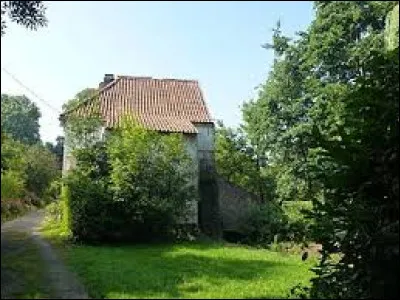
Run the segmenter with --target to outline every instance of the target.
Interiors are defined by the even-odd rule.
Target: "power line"
[[[53,107],[42,98],[39,96],[31,89],[25,85],[19,80],[13,74],[8,71],[3,67],[1,69],[8,75],[17,83],[29,92],[48,107],[59,114],[60,114],[60,111],[57,109]]]

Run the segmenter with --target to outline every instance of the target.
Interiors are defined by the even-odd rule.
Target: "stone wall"
[[[199,172],[198,168],[199,166],[198,155],[197,136],[193,134],[185,134],[184,137],[185,146],[186,150],[192,159],[193,161],[193,184],[198,192]],[[198,224],[198,199],[192,199],[190,206],[190,210],[186,219],[180,223],[184,224],[188,223],[189,224]]]
[[[256,203],[257,199],[256,196],[233,184],[227,181],[223,177],[218,177],[219,198],[219,202],[222,216],[222,225],[224,231],[240,231],[241,223],[247,212],[249,208],[252,203]]]
[[[218,186],[215,168],[214,153],[214,143],[215,129],[214,124],[210,123],[204,124],[194,123],[195,126],[198,132],[197,136],[199,167],[199,194],[200,198],[199,205],[199,225],[202,232],[207,235],[213,238],[218,239],[222,238],[222,219],[220,209],[218,193]]]

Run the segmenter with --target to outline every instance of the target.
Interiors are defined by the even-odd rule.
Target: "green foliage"
[[[25,162],[24,172],[26,176],[26,189],[34,193],[39,197],[42,197],[50,186],[53,181],[60,175],[55,155],[50,152],[44,147],[40,145],[34,145],[27,148],[24,154]]]
[[[86,241],[119,240],[140,240],[168,236],[174,231],[174,227],[186,217],[189,207],[190,201],[195,200],[194,182],[192,161],[187,154],[184,147],[182,137],[178,135],[164,135],[141,128],[128,121],[124,121],[119,128],[109,134],[107,142],[90,140],[86,140],[85,147],[75,147],[72,151],[76,160],[76,167],[68,173],[65,179],[65,197],[66,211],[69,211],[70,227],[74,238]],[[70,133],[78,135],[86,128],[92,131],[93,127],[88,126]]]
[[[55,157],[44,147],[38,144],[34,145],[25,145],[8,137],[2,140],[1,149],[2,155],[1,186],[2,214],[2,218],[9,219],[20,215],[24,213],[30,208],[34,206],[39,207],[43,206],[46,202],[52,201],[58,197],[58,192],[54,184],[54,182],[60,174],[59,170],[57,169]]]
[[[241,231],[244,237],[243,242],[247,244],[254,245],[258,245],[266,247],[273,242],[278,234],[282,233],[282,232],[286,226],[288,220],[283,211],[278,205],[270,204],[257,205],[252,206],[249,211],[245,217]]]
[[[125,209],[130,213],[132,222],[137,226],[142,225],[155,234],[172,228],[177,221],[188,216],[190,201],[196,200],[194,185],[194,171],[193,162],[185,150],[182,136],[175,134],[162,135],[142,128],[127,122],[121,125],[122,129],[117,132],[113,132],[107,147],[112,171],[110,176],[115,199],[124,203]]]
[[[389,12],[386,18],[385,37],[385,44],[388,51],[392,51],[399,48],[399,5],[397,4],[393,9],[393,10]]]
[[[2,131],[17,140],[27,144],[34,144],[40,142],[39,127],[39,119],[41,115],[38,106],[25,96],[14,96],[5,94],[1,94],[1,127]]]
[[[69,217],[65,216],[65,224],[69,224],[73,237],[78,240],[87,241],[99,241],[113,238],[109,235],[117,233],[123,228],[130,229],[129,224],[123,224],[126,220],[124,212],[118,202],[113,206],[112,196],[104,180],[92,178],[86,174],[79,172],[74,172],[69,174],[65,182],[69,198],[66,199],[68,206],[64,213],[70,213]]]
[[[38,144],[36,145],[26,145],[9,138],[2,143],[2,170],[4,174],[11,172],[18,173],[20,178],[24,183],[24,189],[35,194],[39,197],[43,196],[50,185],[60,174],[60,173],[57,167],[55,156],[44,147]]]
[[[93,88],[86,88],[76,94],[75,97],[69,100],[65,103],[63,104],[62,108],[64,112],[70,111],[77,107],[85,101],[86,101],[92,98],[96,95],[97,89]]]
[[[288,221],[285,229],[281,233],[281,240],[299,243],[307,244],[313,240],[312,231],[312,227],[315,223],[315,220],[311,217],[312,205],[312,201],[287,201],[282,204],[282,208],[286,216]]]
[[[57,163],[60,170],[62,169],[63,160],[64,148],[64,137],[60,136],[57,136],[56,140],[56,144],[54,146],[52,143],[48,142],[46,142],[45,147],[56,156],[57,160]]]
[[[313,220],[305,217],[304,213],[311,211],[311,202],[291,201],[285,202],[280,206],[274,203],[256,204],[252,206],[244,217],[238,240],[242,243],[264,247],[270,247],[274,244],[283,242],[300,243],[307,244],[311,238],[311,227]]]
[[[263,202],[274,200],[275,194],[275,182],[271,177],[270,170],[265,167],[265,157],[259,154],[256,147],[253,147],[247,137],[242,131],[224,127],[221,122],[216,132],[215,155],[217,173],[229,181],[260,197]]]
[[[61,220],[60,227],[63,232],[66,232],[71,233],[71,209],[70,202],[71,196],[68,188],[67,185],[62,185],[61,188],[60,201],[59,199],[60,214],[59,219]]]
[[[319,265],[315,270],[317,276],[308,294],[313,298],[394,298],[398,296],[397,282],[399,278],[399,217],[398,193],[399,89],[399,60],[386,51],[384,35],[386,15],[394,8],[397,2],[361,1],[320,1],[315,3],[316,17],[306,32],[299,33],[294,41],[283,37],[277,29],[271,46],[275,51],[276,59],[268,79],[262,87],[258,98],[246,104],[243,110],[245,123],[244,128],[253,145],[260,145],[267,155],[270,166],[277,174],[277,193],[279,197],[313,201],[314,234],[316,241],[323,244],[322,258]],[[341,253],[340,260],[333,260],[332,255],[337,252]]]
[[[5,172],[1,174],[1,199],[13,199],[22,197],[24,194],[24,180],[21,173],[16,171],[10,170],[12,171]]]
[[[42,1],[1,1],[1,36],[3,36],[5,32],[6,26],[5,16],[7,15],[10,21],[14,22],[32,30],[36,30],[38,27],[42,27],[47,25],[47,20],[45,14],[46,8]]]
[[[2,140],[1,149],[1,155],[2,163],[1,168],[2,172],[9,170],[13,170],[15,171],[22,172],[26,164],[26,160],[24,155],[27,147],[20,142],[14,140],[10,137],[6,137],[8,138]]]
[[[310,201],[287,201],[282,203],[282,208],[289,219],[289,220],[293,222],[306,220],[306,213],[311,211],[312,209],[312,202]]]
[[[90,111],[83,115],[76,111],[72,110],[73,111],[64,112],[61,119],[63,124],[65,135],[65,140],[68,142],[65,145],[65,151],[73,151],[74,149],[85,148],[89,148],[96,144],[101,140],[102,136],[103,121],[99,112],[98,98],[94,97],[92,100],[93,106]]]

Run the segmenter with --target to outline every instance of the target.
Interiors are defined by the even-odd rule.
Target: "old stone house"
[[[215,127],[198,82],[194,80],[158,79],[147,77],[117,76],[106,74],[103,80],[99,85],[99,91],[96,100],[103,123],[103,129],[111,129],[117,125],[121,118],[127,114],[133,115],[137,121],[146,128],[165,133],[182,133],[187,150],[194,161],[195,184],[198,188],[200,195],[200,203],[193,202],[191,215],[189,216],[189,223],[203,225],[203,229],[208,227],[209,231],[221,231],[223,223],[225,229],[234,230],[247,204],[248,194],[233,186],[216,176],[214,185],[205,183],[202,189],[199,185],[201,170],[215,174],[214,161],[214,147]],[[72,167],[73,159],[66,138],[64,151],[63,172],[67,171]],[[80,105],[76,110],[82,112],[90,108],[92,104],[90,98],[84,105]],[[215,199],[211,199],[211,188],[217,194]],[[68,122],[64,115],[63,120]]]
[[[100,115],[104,123],[104,129],[110,129],[117,125],[121,118],[127,114],[133,115],[138,122],[146,128],[166,133],[182,133],[188,152],[195,162],[195,174],[198,174],[199,164],[207,161],[212,164],[214,145],[214,123],[208,110],[201,90],[197,81],[192,80],[158,79],[147,77],[115,76],[107,73],[99,86],[99,92],[96,101],[99,108]],[[66,171],[72,167],[73,159],[66,140],[65,145],[63,170]],[[198,224],[198,207],[195,203],[190,218],[190,223]],[[89,109],[91,104],[90,100],[84,104],[76,109],[82,111]],[[194,185],[198,184],[198,175]]]

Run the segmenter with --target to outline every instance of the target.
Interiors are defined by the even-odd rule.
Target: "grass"
[[[221,244],[199,243],[187,243],[172,245],[140,245],[100,246],[71,245],[61,247],[60,235],[66,237],[65,233],[56,226],[47,224],[43,229],[43,236],[53,240],[60,250],[65,263],[78,274],[88,291],[90,296],[94,298],[232,298],[286,298],[291,287],[299,283],[307,284],[313,274],[309,269],[313,265],[313,261],[302,262],[300,255],[292,255],[240,246]]]
[[[1,292],[2,298],[27,299],[32,299],[49,298],[50,292],[45,282],[44,274],[45,272],[45,266],[40,257],[39,248],[27,234],[18,232],[7,232],[2,234],[1,269]]]

